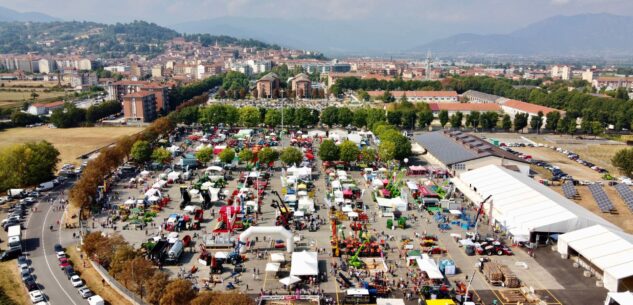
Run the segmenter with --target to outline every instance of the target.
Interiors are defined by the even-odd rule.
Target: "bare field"
[[[604,186],[604,191],[612,202],[617,211],[618,214],[602,213],[599,208],[587,186],[578,185],[576,187],[581,198],[572,200],[578,204],[586,208],[595,214],[600,216],[616,225],[629,233],[633,233],[633,214],[626,205],[612,186]],[[561,194],[563,194],[561,186],[553,186],[551,188]]]
[[[50,88],[55,86],[59,83],[56,81],[40,81],[20,80],[12,80],[8,81],[0,81],[0,87],[3,83],[5,88],[6,87],[39,87],[41,86],[45,88]]]
[[[68,163],[77,164],[81,163],[76,159],[82,155],[95,150],[112,143],[122,136],[134,134],[140,132],[143,128],[131,127],[94,127],[63,129],[49,128],[45,126],[34,128],[14,128],[5,130],[0,132],[0,147],[32,141],[46,140],[53,144],[60,152],[61,164]]]

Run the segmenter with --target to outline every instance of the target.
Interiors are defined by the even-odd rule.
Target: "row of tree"
[[[100,104],[91,106],[87,109],[78,108],[74,104],[69,102],[64,104],[64,107],[53,111],[50,118],[50,122],[59,128],[70,128],[80,126],[88,123],[92,124],[105,117],[119,113],[122,111],[121,103],[117,101],[108,101]]]
[[[351,90],[355,91],[361,89],[366,91],[375,90],[401,90],[405,91],[414,90],[429,90],[433,91],[442,90],[442,83],[438,81],[401,80],[401,77],[394,80],[380,80],[373,78],[362,79],[357,77],[346,77],[336,80],[336,83],[331,86],[330,91],[335,94],[338,95],[342,93],[346,90]]]
[[[12,188],[34,186],[46,181],[53,180],[60,153],[53,145],[46,141],[39,142],[31,142],[23,144],[16,144],[0,149],[0,192]]]
[[[197,293],[193,288],[192,281],[180,279],[169,279],[169,275],[155,267],[153,263],[145,258],[142,253],[126,242],[122,236],[117,234],[105,237],[100,231],[88,233],[84,238],[82,249],[90,259],[95,261],[108,270],[108,273],[120,283],[150,304],[163,305],[172,305],[187,304],[198,305],[217,304],[240,305],[254,305],[254,301],[246,295],[237,293],[211,293],[207,292]]]

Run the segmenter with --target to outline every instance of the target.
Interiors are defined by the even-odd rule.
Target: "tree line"
[[[377,90],[402,90],[406,91],[413,90],[426,90],[435,91],[442,90],[442,83],[438,81],[403,80],[401,78],[397,78],[394,80],[380,80],[373,78],[362,79],[357,77],[345,77],[337,80],[330,88],[331,92],[337,95],[341,94],[346,90],[352,90],[356,91],[361,89],[366,91]]]
[[[114,101],[107,101],[97,105],[93,105],[86,109],[79,108],[74,104],[70,102],[65,103],[63,108],[54,110],[50,117],[50,122],[59,128],[67,128],[76,127],[84,125],[94,124],[100,120],[109,116],[120,113],[122,110],[122,106],[120,102],[112,100]]]

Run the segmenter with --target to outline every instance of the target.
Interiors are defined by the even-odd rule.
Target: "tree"
[[[350,109],[346,107],[341,107],[343,108],[338,108],[337,119],[338,124],[339,124],[344,127],[345,127],[349,125],[353,122],[353,117],[354,117],[353,113]]]
[[[401,123],[402,113],[399,111],[392,111],[387,113],[387,122],[392,125],[397,126],[399,126]]]
[[[21,127],[37,123],[41,121],[38,116],[32,115],[33,114],[18,111],[14,111],[11,115],[11,120],[13,124],[17,127]]]
[[[264,123],[269,126],[275,128],[273,127],[277,127],[280,124],[281,120],[281,113],[279,110],[275,109],[268,109],[265,115],[264,119]]]
[[[183,279],[179,279],[173,281],[166,286],[163,295],[160,299],[160,305],[175,305],[188,304],[196,297],[196,293],[193,289],[191,281]]]
[[[348,162],[352,162],[357,161],[360,154],[360,150],[358,147],[358,145],[351,141],[347,140],[345,141],[339,145],[339,159],[342,161]]]
[[[226,164],[228,164],[232,162],[235,157],[235,150],[231,148],[227,148],[220,152],[218,156],[220,160]]]
[[[472,128],[476,129],[479,127],[480,119],[480,112],[476,111],[472,111],[474,112],[471,112],[469,117],[468,120],[469,121]]]
[[[118,278],[124,285],[127,288],[143,297],[149,280],[150,280],[156,270],[151,262],[142,257],[137,257],[125,262],[123,270],[119,274]]]
[[[386,120],[386,118],[385,111],[381,109],[372,108],[368,108],[370,109],[367,109],[367,114],[366,125],[368,129],[373,130],[373,126],[378,123],[387,121]]]
[[[463,114],[459,111],[451,115],[450,119],[451,127],[457,129],[461,128],[462,126],[463,118]]]
[[[377,152],[374,148],[368,147],[364,147],[361,151],[361,157],[362,161],[368,163],[372,163],[376,161],[377,156]]]
[[[148,303],[156,305],[159,304],[161,298],[164,293],[166,288],[169,283],[169,277],[167,273],[163,272],[155,272],[150,278],[147,283],[145,298]]]
[[[486,130],[494,129],[497,125],[499,116],[497,112],[488,111],[480,114],[479,123],[482,128]]]
[[[528,116],[530,116],[526,113],[519,113],[515,115],[514,122],[514,131],[518,132],[521,131],[527,126],[528,122]]]
[[[597,121],[592,121],[591,124],[591,133],[596,136],[600,134],[604,131],[604,128],[601,122]]]
[[[322,161],[334,161],[339,159],[339,149],[334,142],[334,141],[327,139],[322,142],[319,147],[319,156]]]
[[[332,127],[334,125],[338,123],[338,118],[339,120],[338,113],[338,108],[333,106],[329,106],[324,109],[321,113],[321,123],[327,125],[328,127]]]
[[[448,111],[444,110],[441,110],[438,115],[442,128],[446,127],[445,126],[449,121],[449,116]]]
[[[367,91],[361,89],[357,91],[357,96],[359,100],[364,101],[370,101],[370,97]]]
[[[255,305],[255,301],[247,295],[240,293],[231,293],[227,292],[223,293],[215,292],[203,292],[198,294],[196,298],[192,300],[191,305],[208,305],[212,304],[233,305]]]
[[[168,164],[169,162],[172,158],[172,154],[166,149],[162,147],[159,147],[153,150],[151,158],[154,162],[165,164]]]
[[[410,130],[415,128],[416,121],[417,119],[417,115],[415,111],[403,111],[402,114],[401,124],[404,129]]]
[[[420,112],[418,116],[419,120],[418,124],[420,128],[426,128],[430,127],[434,119],[433,113],[429,110],[425,110]]]
[[[243,126],[248,127],[252,127],[258,125],[260,120],[260,114],[259,110],[255,107],[251,106],[248,106],[238,109],[239,113],[239,121]]]
[[[78,108],[72,103],[66,103],[63,108],[54,110],[51,115],[50,120],[56,127],[61,128],[70,128],[78,126],[85,121],[86,115],[86,110]]]
[[[205,164],[209,162],[213,159],[214,155],[214,152],[212,147],[204,147],[197,151],[195,154],[196,159],[203,164]]]
[[[511,118],[508,114],[504,114],[503,118],[502,119],[502,129],[505,131],[509,131],[512,127],[512,122]]]
[[[530,119],[530,126],[535,132],[539,133],[542,125],[542,116],[532,116]],[[540,112],[541,114],[543,113],[541,112]]]
[[[629,177],[633,177],[633,148],[627,148],[620,150],[612,157],[611,162],[614,167],[618,168],[621,174]]]
[[[396,146],[393,142],[389,141],[385,141],[380,143],[378,150],[378,154],[380,158],[381,161],[385,162],[389,161],[394,160],[395,156]]]
[[[367,117],[368,113],[366,109],[362,108],[361,108],[354,110],[353,119],[353,125],[356,127],[361,128],[367,126]]]
[[[546,124],[545,128],[550,131],[557,131],[558,129],[558,121],[559,123],[561,117],[560,112],[556,111],[553,111],[546,114]]]
[[[380,98],[384,103],[390,103],[394,101],[395,101],[395,99],[389,90],[385,90],[383,94]]]
[[[300,164],[303,159],[303,154],[299,149],[292,147],[287,147],[281,152],[280,157],[279,157],[282,162],[288,166]]]
[[[136,141],[132,147],[131,152],[131,156],[133,160],[140,163],[144,163],[149,161],[152,156],[152,150],[149,142],[144,140],[138,140],[140,141]]]
[[[252,151],[253,150],[248,149],[244,148],[246,149],[241,150],[239,154],[239,157],[240,161],[247,162],[247,163],[253,160],[254,159],[254,155]]]
[[[45,141],[38,142],[30,142],[23,144],[15,144],[0,149],[0,192],[10,188],[33,186],[52,179],[59,161],[59,151],[51,144]]]
[[[117,249],[114,253],[112,260],[110,269],[108,270],[110,274],[114,276],[115,278],[120,279],[119,276],[123,271],[127,263],[131,260],[138,256],[133,247],[129,245],[123,245]]]
[[[259,151],[257,156],[260,163],[267,165],[269,165],[274,162],[279,158],[279,152],[269,147],[266,147]]]

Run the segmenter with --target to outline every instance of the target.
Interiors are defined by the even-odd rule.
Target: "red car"
[[[429,255],[442,254],[447,252],[447,250],[438,246],[433,246],[431,247],[423,248],[423,252],[429,254]]]
[[[64,257],[59,259],[59,266],[62,270],[63,269],[67,267],[71,265],[70,264],[67,258]]]

